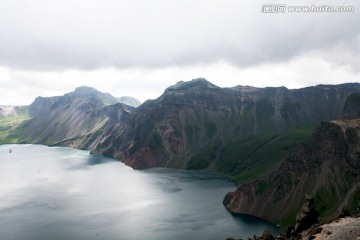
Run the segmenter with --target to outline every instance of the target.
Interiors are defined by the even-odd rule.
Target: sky
[[[274,86],[285,86],[289,88],[298,88],[320,84],[336,84],[348,82],[360,82],[360,2],[356,0],[295,0],[126,0],[0,0],[0,105],[28,105],[38,96],[53,96],[72,91],[79,86],[90,86],[118,97],[123,96],[132,96],[142,101],[159,97],[165,89],[179,81],[188,81],[192,79],[202,77],[221,87],[230,87],[238,85],[249,85],[259,87]],[[353,12],[290,12],[292,6],[304,7],[308,6],[353,7]],[[284,11],[276,13],[269,12],[279,6],[285,6]]]

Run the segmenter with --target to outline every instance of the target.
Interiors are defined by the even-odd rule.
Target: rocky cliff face
[[[56,96],[57,97],[40,97],[39,95],[29,107],[29,113],[30,117],[37,117],[42,115],[45,113],[49,112],[50,109],[55,102],[59,100],[60,97]]]
[[[252,155],[275,141],[277,137],[294,129],[314,127],[321,120],[337,119],[340,115],[347,97],[352,93],[360,91],[360,84],[346,84],[334,86],[323,85],[295,90],[290,90],[283,87],[277,88],[259,88],[239,86],[232,88],[220,88],[203,79],[198,79],[188,82],[180,82],[166,90],[162,96],[155,100],[145,102],[133,112],[125,124],[115,126],[107,131],[103,131],[101,141],[91,151],[115,157],[123,161],[128,165],[136,169],[152,167],[168,167],[188,169],[206,169],[235,174],[250,166],[252,161],[246,163],[245,155]],[[243,154],[236,155],[236,150],[250,143],[254,136],[261,138],[263,144],[250,152]],[[282,152],[287,153],[283,146],[272,150],[274,157],[271,161],[281,161],[280,157],[275,154]],[[259,163],[271,156],[264,150],[256,159]]]
[[[354,93],[356,94],[351,94],[347,99],[341,116],[343,120],[344,119],[353,119],[360,118],[360,93]]]
[[[239,186],[236,191],[228,194],[224,200],[224,204],[230,211],[240,213],[246,213],[265,218],[275,223],[285,226],[295,223],[288,220],[294,218],[299,209],[305,195],[308,194],[314,197],[321,218],[327,218],[333,215],[344,207],[354,208],[353,202],[358,193],[358,176],[360,172],[360,121],[356,120],[344,122],[322,122],[315,131],[311,140],[305,144],[298,144],[280,166],[279,170],[265,181],[258,181]]]
[[[90,148],[95,142],[101,130],[106,129],[107,125],[123,121],[128,115],[133,108],[129,106],[119,103],[117,99],[109,94],[102,93],[92,88],[86,87],[80,87],[73,92],[57,97],[45,98],[39,97],[29,106],[29,113],[33,118],[22,125],[19,130],[29,143],[39,143],[49,145],[64,145],[79,148]]]

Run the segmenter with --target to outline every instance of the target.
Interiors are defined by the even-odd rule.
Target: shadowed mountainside
[[[354,114],[358,109],[359,100],[354,94],[348,97],[342,115],[348,117],[352,115],[352,119],[341,120],[321,123],[314,132],[312,137],[308,142],[299,144],[295,147],[281,165],[279,169],[268,178],[263,181],[257,181],[239,186],[235,192],[228,193],[224,200],[224,204],[230,211],[238,213],[246,213],[267,219],[275,223],[279,223],[283,229],[294,224],[295,217],[306,193],[313,196],[321,219],[332,217],[342,209],[346,208],[354,212],[358,206],[360,193],[358,177],[360,173],[360,114]]]
[[[360,118],[360,93],[353,93],[355,94],[351,94],[347,99],[341,116],[342,119],[353,119]]]
[[[91,152],[116,157],[135,169],[154,167],[166,167],[188,169],[203,169],[225,173],[239,182],[248,181],[254,173],[262,172],[267,173],[275,170],[281,160],[287,156],[293,144],[309,137],[319,121],[339,118],[347,97],[352,93],[360,91],[360,84],[322,85],[302,89],[290,90],[284,87],[272,88],[257,88],[245,86],[241,86],[230,88],[220,88],[203,79],[196,79],[189,82],[180,82],[166,90],[162,96],[155,100],[149,100],[133,111],[126,123],[115,126],[102,133],[101,140]]]

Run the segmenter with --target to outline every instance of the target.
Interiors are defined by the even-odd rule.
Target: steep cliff
[[[254,173],[262,172],[267,174],[277,168],[282,159],[286,157],[294,143],[309,137],[319,121],[339,118],[347,97],[352,93],[360,91],[360,84],[324,85],[294,90],[289,90],[284,87],[274,88],[257,88],[245,86],[239,86],[231,88],[220,88],[203,79],[196,79],[189,82],[180,82],[170,87],[156,100],[147,101],[132,112],[127,122],[121,125],[117,125],[102,133],[101,140],[91,151],[115,157],[123,161],[128,165],[136,169],[152,167],[167,167],[189,169],[206,169],[226,173],[239,182],[248,181]],[[246,176],[241,174],[246,172]]]
[[[342,119],[353,119],[360,118],[360,93],[353,93],[355,94],[351,94],[347,99],[341,116],[342,116]]]
[[[235,192],[228,193],[224,200],[224,204],[231,212],[246,213],[265,218],[284,227],[294,224],[295,217],[306,194],[313,196],[321,218],[326,219],[335,214],[344,207],[352,209],[358,205],[353,203],[358,198],[359,190],[359,181],[358,176],[360,172],[360,120],[350,120],[346,122],[322,122],[315,131],[310,141],[306,143],[297,145],[291,152],[281,165],[278,171],[264,181],[257,181],[239,186]]]

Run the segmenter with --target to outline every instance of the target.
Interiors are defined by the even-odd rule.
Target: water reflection
[[[154,169],[142,171],[136,171],[113,159],[90,155],[89,152],[57,147],[53,148],[36,145],[2,145],[0,149],[0,227],[1,239],[17,240],[66,239],[110,239],[225,239],[229,237],[246,238],[255,234],[261,234],[264,229],[276,230],[273,226],[264,221],[246,216],[234,217],[226,211],[222,204],[222,199],[227,192],[234,190],[235,186],[221,175],[190,171],[183,171],[164,169]],[[13,151],[10,155],[8,151],[10,147]]]

